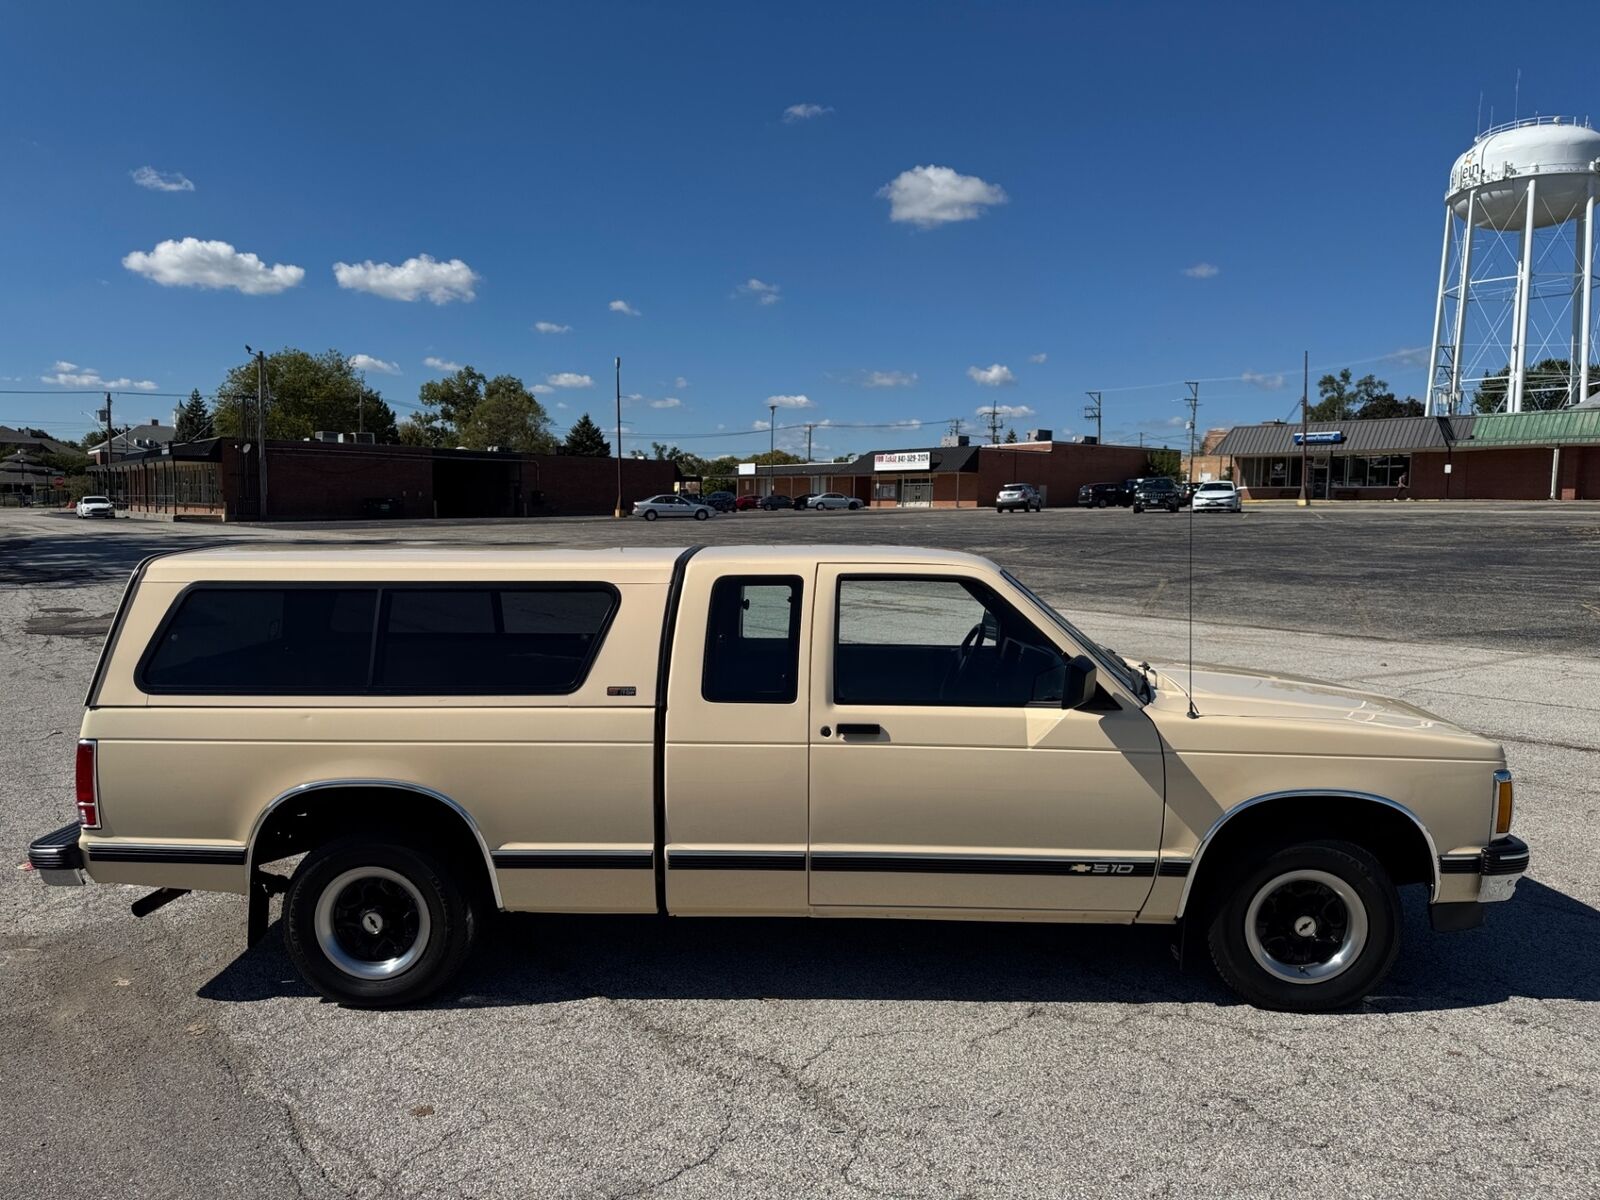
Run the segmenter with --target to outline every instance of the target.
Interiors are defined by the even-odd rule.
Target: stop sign
[[[58,487],[64,486],[65,482],[64,477],[58,476],[53,479],[53,486]]]

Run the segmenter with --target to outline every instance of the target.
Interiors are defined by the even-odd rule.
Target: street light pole
[[[616,449],[616,499],[614,513],[614,518],[619,519],[624,516],[623,505],[622,462],[623,449],[621,424],[620,355],[615,360],[615,371],[616,423],[615,427]]]
[[[1301,443],[1301,480],[1297,506],[1306,507],[1310,505],[1310,495],[1308,475],[1308,407],[1309,379],[1309,350],[1303,352],[1303,376]]]

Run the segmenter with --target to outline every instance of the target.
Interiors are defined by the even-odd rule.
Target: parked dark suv
[[[1183,492],[1179,485],[1169,477],[1162,476],[1137,479],[1134,484],[1132,506],[1134,512],[1141,513],[1148,509],[1160,508],[1170,512],[1177,512],[1184,504]]]
[[[1078,491],[1077,502],[1080,507],[1095,507],[1126,506],[1131,500],[1131,492],[1122,484],[1112,482],[1085,484]]]

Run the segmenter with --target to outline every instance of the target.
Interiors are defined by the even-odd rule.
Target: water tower
[[[1534,117],[1484,130],[1457,160],[1450,175],[1428,385],[1427,412],[1435,416],[1473,410],[1480,391],[1488,409],[1511,412],[1561,407],[1582,401],[1600,386],[1591,358],[1598,343],[1594,291],[1596,203],[1600,192],[1600,132],[1567,117]],[[1568,365],[1559,369],[1538,366],[1553,360]]]

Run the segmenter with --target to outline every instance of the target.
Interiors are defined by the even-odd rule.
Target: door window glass
[[[1063,655],[1039,630],[986,587],[971,581],[929,578],[845,578],[840,581],[834,663],[834,702],[857,705],[1003,706],[1061,702],[1065,670]]]
[[[713,584],[702,681],[702,697],[714,703],[755,703],[786,704],[796,701],[800,635],[801,580],[796,577],[723,577]]]

